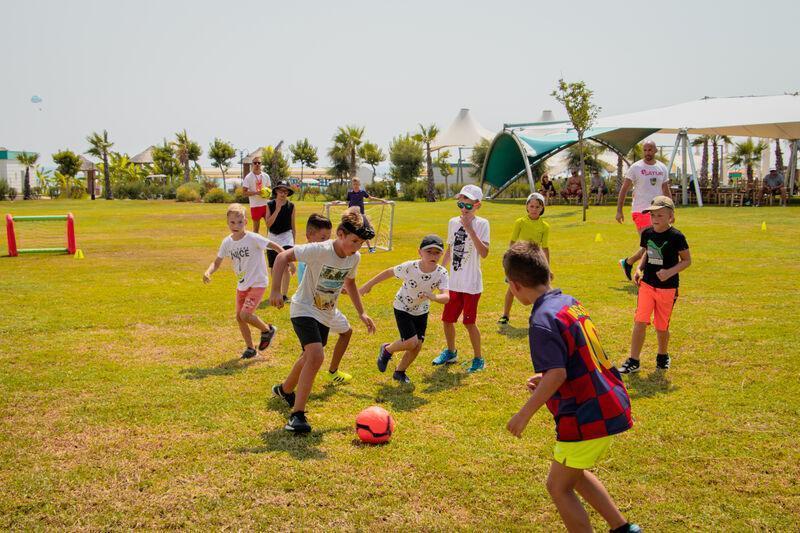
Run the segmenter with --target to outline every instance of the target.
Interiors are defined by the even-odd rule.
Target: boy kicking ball
[[[578,494],[605,519],[614,533],[639,532],[639,526],[627,522],[598,478],[590,471],[609,448],[614,436],[631,428],[632,423],[629,397],[620,375],[608,359],[599,341],[596,330],[586,310],[572,297],[550,287],[551,277],[547,259],[536,243],[518,242],[504,254],[503,263],[510,290],[522,305],[533,305],[529,325],[529,340],[533,365],[537,374],[528,380],[527,387],[531,392],[530,398],[507,424],[508,431],[519,438],[533,415],[545,404],[555,417],[557,440],[546,484],[549,493],[568,531],[573,532],[592,532],[590,519],[579,498]]]

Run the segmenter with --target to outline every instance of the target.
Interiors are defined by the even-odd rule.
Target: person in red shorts
[[[652,316],[658,343],[658,351],[656,359],[656,367],[661,370],[669,369],[671,360],[668,352],[669,324],[674,304],[678,297],[679,273],[691,265],[691,256],[685,236],[671,225],[674,221],[674,205],[672,200],[665,196],[656,196],[652,201],[650,206],[643,211],[651,215],[652,226],[643,231],[640,238],[641,253],[644,257],[634,276],[634,280],[639,287],[637,306],[630,350],[630,356],[619,369],[620,373],[627,374],[639,371],[641,351],[645,340],[646,330]]]
[[[270,192],[271,180],[269,175],[262,172],[262,158],[257,156],[252,160],[253,169],[244,179],[242,183],[243,194],[248,197],[250,212],[253,223],[253,232],[259,233],[261,219],[266,220],[266,213],[268,200],[270,195],[263,192],[264,191]]]
[[[447,346],[433,361],[434,366],[455,363],[457,359],[455,323],[463,312],[463,323],[468,332],[474,354],[467,372],[472,373],[483,370],[485,363],[481,350],[481,335],[476,323],[478,303],[483,289],[481,265],[481,259],[486,258],[489,252],[490,226],[487,220],[476,215],[481,206],[483,195],[481,188],[472,184],[463,186],[456,199],[461,215],[450,219],[448,224],[447,247],[442,262],[443,267],[451,266],[449,292],[450,298],[443,310],[442,319]]]

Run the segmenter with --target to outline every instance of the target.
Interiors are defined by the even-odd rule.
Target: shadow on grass
[[[299,460],[323,460],[327,458],[327,454],[318,448],[322,442],[324,434],[331,432],[335,433],[347,431],[351,428],[339,428],[316,431],[306,434],[292,434],[280,428],[262,433],[260,436],[264,444],[262,446],[237,448],[234,450],[238,453],[247,454],[257,454],[273,452],[284,452]]]
[[[561,218],[565,218],[575,216],[581,213],[580,209],[575,210],[563,212],[564,213],[557,213],[553,214],[549,211],[545,218],[550,219]]]
[[[391,384],[384,384],[375,396],[375,401],[380,404],[387,403],[391,405],[390,411],[398,411],[405,412],[412,411],[428,403],[428,400],[414,395],[415,388],[414,384],[402,384],[398,383],[393,380]]]
[[[387,446],[390,442],[376,443],[367,443],[362,441],[358,438],[354,438],[351,442],[351,446],[355,448],[364,449],[374,448],[379,447]]]
[[[500,324],[497,331],[500,335],[501,334],[510,338],[518,338],[527,337],[528,333],[528,328],[520,328],[512,326],[508,324]]]
[[[625,292],[630,295],[638,295],[638,287],[631,283],[627,283],[623,286],[619,287],[609,287],[609,289],[620,292]]]
[[[332,396],[338,393],[343,394],[362,400],[373,400],[372,396],[366,394],[356,393],[348,390],[346,385],[335,385],[332,383],[327,383],[322,388],[316,392],[312,391],[308,399],[309,402],[324,402]],[[290,409],[284,400],[277,397],[271,394],[267,402],[267,408],[272,411],[279,412],[284,412],[288,413]]]
[[[422,381],[428,385],[423,391],[425,393],[436,393],[459,387],[461,383],[468,375],[462,371],[457,364],[453,365],[445,365],[437,366],[435,371],[431,374],[425,377]],[[453,372],[450,371],[451,366],[455,371]]]
[[[627,384],[629,394],[632,399],[639,398],[647,398],[670,393],[677,391],[680,388],[670,382],[666,372],[661,370],[655,370],[645,377],[637,373],[627,375]]]
[[[247,359],[235,358],[220,364],[214,367],[206,368],[189,368],[180,370],[179,374],[184,376],[187,379],[193,380],[216,376],[228,376],[236,374],[243,371],[252,365],[258,362],[258,358]]]

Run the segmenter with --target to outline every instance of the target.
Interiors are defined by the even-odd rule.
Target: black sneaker
[[[311,432],[311,427],[306,418],[304,411],[298,411],[291,414],[287,423],[284,428],[285,430],[296,434],[307,433]]]
[[[666,370],[670,368],[671,359],[669,354],[657,354],[656,361],[656,368],[662,370]]]
[[[619,263],[625,275],[628,280],[632,280],[632,273],[633,265],[628,264],[627,262],[627,258],[624,258],[619,261]]]
[[[272,339],[277,331],[277,328],[270,323],[270,328],[266,331],[262,332],[260,338],[260,342],[258,346],[258,350],[261,351],[266,350],[270,345]]]
[[[249,359],[254,357],[258,355],[258,352],[253,348],[248,348],[242,353],[241,358],[244,359]]]
[[[385,350],[389,343],[385,343],[381,345],[377,359],[377,367],[380,372],[385,372],[388,364],[392,356],[392,354]]]
[[[640,369],[640,361],[630,358],[628,358],[617,370],[622,374],[628,374],[638,372]]]
[[[392,378],[402,384],[410,384],[411,382],[410,378],[406,375],[405,371],[395,371],[393,374]]]
[[[282,384],[277,384],[273,386],[272,391],[275,396],[282,399],[287,403],[290,408],[294,408],[295,398],[295,392],[285,393],[282,388]]]
[[[509,323],[509,317],[504,315],[498,320],[498,324],[504,325]]]

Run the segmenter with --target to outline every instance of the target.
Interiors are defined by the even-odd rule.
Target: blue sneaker
[[[377,367],[380,372],[385,372],[388,364],[392,356],[392,354],[385,350],[389,343],[385,343],[380,346],[379,353],[377,359]]]
[[[441,352],[432,362],[433,365],[437,365],[450,364],[455,363],[457,359],[457,350],[451,351],[445,347]]]
[[[633,265],[628,264],[627,262],[627,258],[619,259],[619,263],[625,275],[628,280],[632,281],[632,273]]]
[[[474,373],[485,369],[485,362],[483,358],[476,358],[478,357],[472,359],[471,365],[467,369],[467,373]]]

